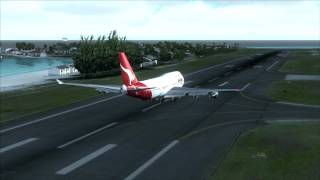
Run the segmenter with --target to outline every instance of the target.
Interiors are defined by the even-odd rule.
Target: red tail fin
[[[119,59],[121,74],[122,79],[123,83],[127,86],[131,86],[137,83],[138,81],[138,80],[135,75],[127,58],[124,52],[120,52],[119,55]]]

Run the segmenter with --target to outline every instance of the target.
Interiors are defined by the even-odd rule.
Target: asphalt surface
[[[195,98],[187,97],[174,102],[168,101],[161,104],[157,102],[146,102],[125,96],[104,95],[90,100],[18,120],[2,124],[0,129],[1,141],[0,155],[1,163],[1,179],[9,180],[24,179],[40,180],[63,179],[169,179],[205,179],[212,174],[231,147],[233,143],[240,134],[248,129],[263,125],[265,121],[280,120],[319,120],[320,112],[318,108],[314,108],[286,105],[274,102],[264,95],[266,90],[272,81],[284,78],[285,74],[276,72],[286,58],[274,56],[252,66],[239,69],[233,66],[237,61],[204,69],[184,76],[188,87],[199,86],[207,88],[244,88],[243,92],[239,93],[234,92],[221,94],[216,100],[205,97]],[[227,73],[216,73],[222,70]]]

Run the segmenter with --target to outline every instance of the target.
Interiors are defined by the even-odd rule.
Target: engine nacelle
[[[95,89],[101,94],[107,94],[109,92],[105,90],[106,89],[100,88]]]
[[[121,93],[126,93],[127,92],[127,88],[126,85],[123,84],[120,90]]]
[[[211,98],[217,98],[219,94],[218,91],[212,91],[214,92],[211,92],[207,95]]]

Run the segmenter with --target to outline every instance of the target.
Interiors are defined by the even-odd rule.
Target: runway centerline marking
[[[98,133],[117,124],[118,124],[117,122],[113,122],[113,123],[107,125],[91,132],[79,137],[68,142],[64,144],[57,147],[59,149],[60,149],[64,148],[68,146],[84,139],[88,137]]]
[[[220,85],[220,87],[225,85],[229,83],[228,81],[225,82],[218,85],[219,87]]]
[[[273,69],[273,65],[274,66],[280,61],[275,61],[274,63],[270,65],[267,69],[267,71],[271,70],[272,67]]]
[[[58,175],[65,175],[80,167],[96,158],[108,151],[117,146],[116,144],[109,144],[95,151],[84,157],[60,170],[55,173]]]
[[[185,74],[184,77],[188,77],[193,75],[196,74],[206,71],[207,71],[214,68],[226,65],[226,64],[230,64],[234,62],[239,61],[239,59],[234,59],[236,60],[233,60],[219,64],[211,66],[201,69],[197,71],[195,71],[191,73]]]
[[[220,78],[216,77],[214,78],[209,80],[208,82],[211,83],[216,80]]]
[[[32,142],[36,140],[38,140],[38,138],[30,138],[23,140],[14,144],[1,148],[0,149],[0,154],[11,150],[19,147]]]
[[[161,102],[154,104],[146,108],[142,109],[142,112],[145,112],[154,108],[162,104],[161,103]]]
[[[31,121],[18,125],[8,128],[7,128],[0,130],[0,133],[5,133],[22,127],[36,123],[49,119],[55,117],[68,113],[74,111],[88,107],[104,102],[117,98],[123,96],[122,94],[120,95],[115,96],[105,99],[101,100],[87,104],[80,106],[67,110],[57,113],[41,118]]]
[[[241,91],[243,91],[251,85],[251,83],[247,83],[246,85],[241,88]]]
[[[124,179],[125,180],[131,180],[135,178],[146,169],[162,156],[172,148],[180,141],[177,140],[175,140],[173,141],[159,152],[150,159],[137,169]]]

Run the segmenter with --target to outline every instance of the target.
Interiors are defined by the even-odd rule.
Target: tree
[[[79,51],[73,58],[75,66],[81,73],[86,74],[105,72],[114,69],[118,68],[118,51],[124,51],[130,60],[132,65],[136,65],[142,61],[142,52],[138,44],[131,42],[127,42],[125,37],[120,37],[115,30],[110,32],[108,36],[99,36],[96,40],[92,34],[92,36],[86,37],[81,36],[81,40],[79,44]]]
[[[35,48],[35,45],[32,43],[21,42],[17,42],[16,44],[16,48],[20,50],[30,50]]]
[[[44,44],[43,47],[43,48],[46,52],[48,47],[47,45],[48,44]]]
[[[30,50],[35,48],[35,45],[31,43],[27,43],[24,49],[26,50]]]
[[[185,58],[184,50],[175,50],[174,53],[174,58],[178,60],[183,60],[184,56]]]
[[[158,53],[154,50],[154,46],[150,44],[145,44],[144,50],[144,54],[147,55],[152,55],[156,56],[157,54]]]
[[[17,42],[16,44],[16,48],[19,50],[21,50],[25,48],[26,44],[25,42]]]
[[[160,58],[160,61],[167,61],[171,60],[171,55],[166,47],[162,47],[161,49],[160,47],[160,56],[159,54]]]
[[[204,55],[204,51],[203,46],[200,46],[202,45],[197,43],[194,49],[194,52],[196,56],[199,56]]]

